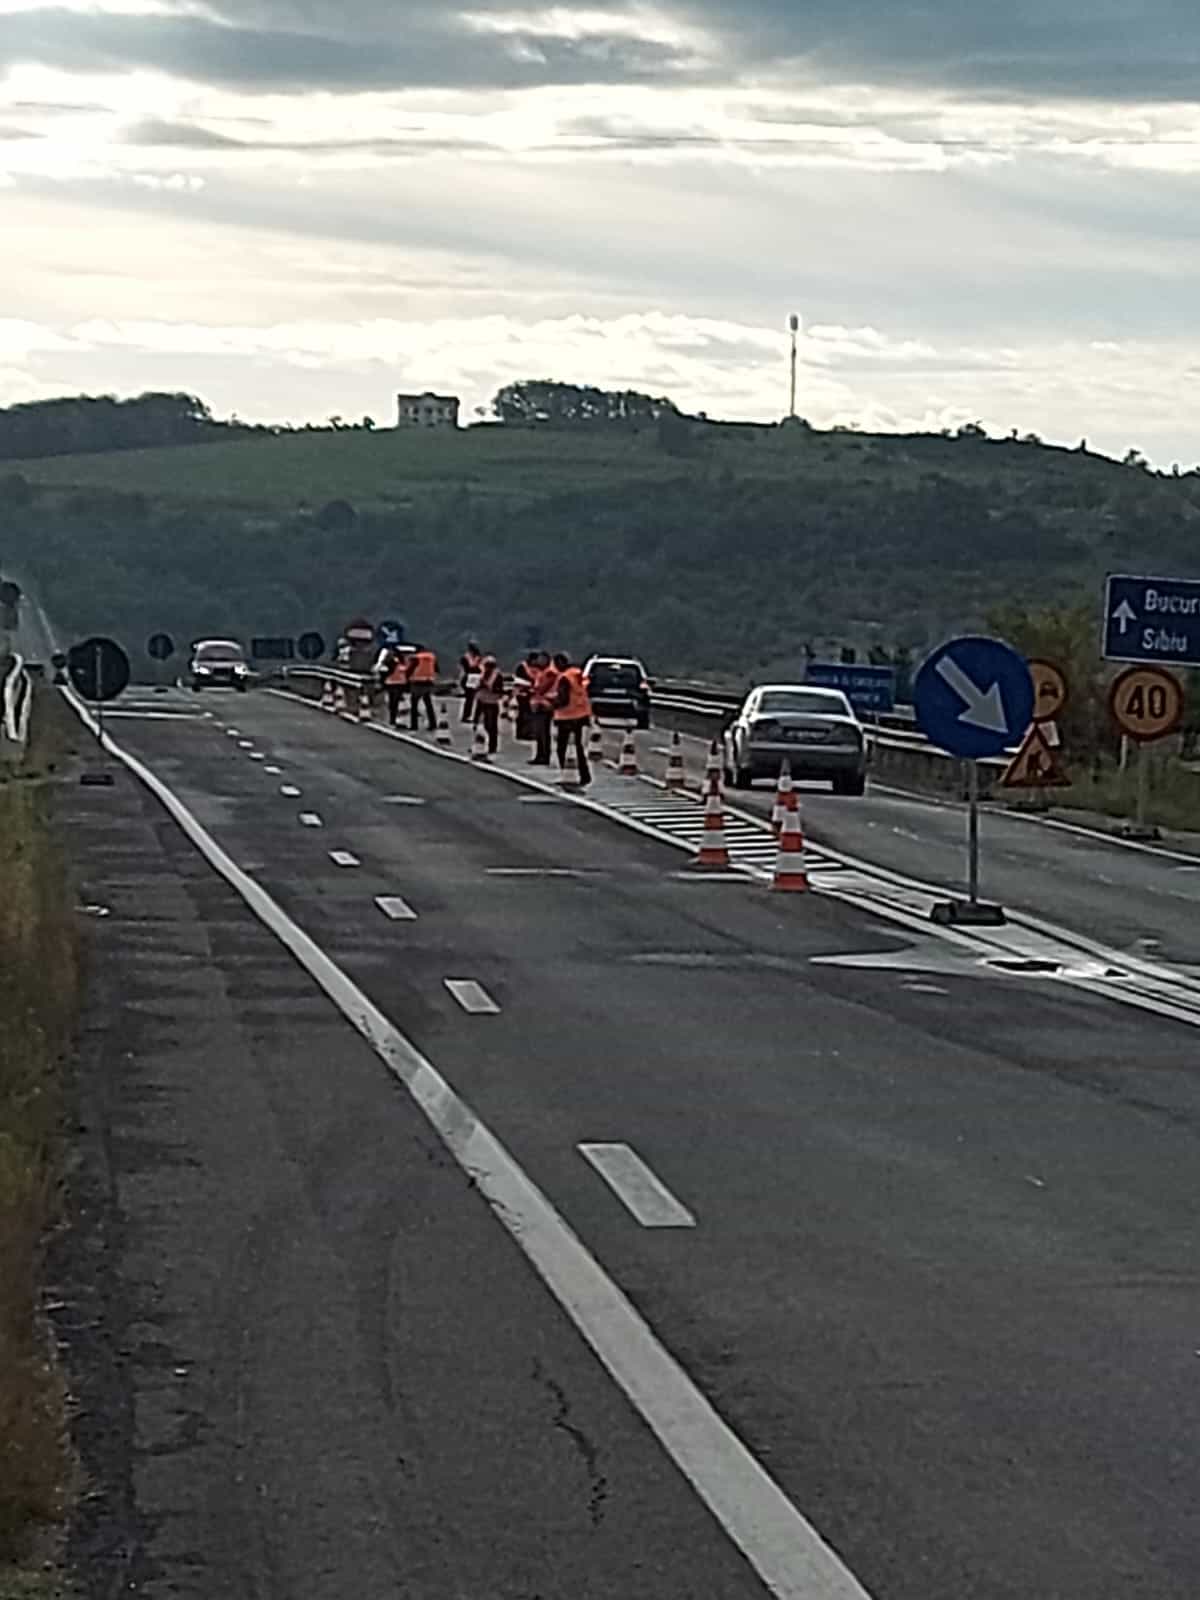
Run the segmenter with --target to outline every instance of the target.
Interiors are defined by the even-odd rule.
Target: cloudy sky
[[[1161,464],[1200,462],[1196,399],[1200,362],[1200,7],[1192,0],[429,0],[0,0],[0,404],[62,392],[186,388],[247,419],[391,418],[396,389],[436,387],[480,406],[508,379],[546,376],[652,389],[714,416],[770,419],[786,408],[786,316],[802,316],[800,410],[819,424],[930,428],[970,418],[1118,453],[1135,444]]]

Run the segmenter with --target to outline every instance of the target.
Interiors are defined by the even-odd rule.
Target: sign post
[[[156,664],[156,677],[162,664],[166,663],[175,654],[175,644],[170,635],[162,631],[151,636],[147,643],[147,653]],[[156,692],[161,693],[165,692],[166,685],[159,683],[155,684]]]
[[[67,657],[66,666],[70,683],[80,697],[94,704],[97,709],[97,737],[100,754],[100,767],[98,772],[82,774],[81,785],[112,786],[113,779],[108,769],[102,706],[122,694],[130,681],[130,662],[124,650],[110,638],[94,636],[70,648]]]
[[[1125,669],[1114,681],[1109,692],[1109,712],[1124,741],[1132,741],[1139,745],[1134,823],[1122,827],[1123,836],[1139,839],[1157,839],[1160,831],[1147,823],[1149,758],[1146,746],[1173,733],[1182,721],[1185,707],[1184,692],[1178,678],[1159,666],[1136,666]]]
[[[914,707],[918,725],[932,743],[967,762],[968,834],[968,898],[940,902],[932,908],[932,920],[943,924],[998,925],[1006,921],[1003,907],[980,900],[978,760],[999,755],[1020,738],[1034,717],[1035,685],[1025,660],[1007,644],[983,636],[963,636],[940,646],[923,663],[914,682]]]

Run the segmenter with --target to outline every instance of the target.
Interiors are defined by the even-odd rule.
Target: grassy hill
[[[166,449],[52,458],[0,467],[0,559],[31,574],[51,611],[71,630],[108,629],[134,647],[159,627],[185,638],[204,631],[291,632],[315,625],[331,635],[352,613],[393,614],[446,651],[472,631],[509,653],[537,626],[548,643],[641,650],[664,670],[761,671],[798,660],[805,639],[922,647],[951,627],[977,625],[998,602],[1072,603],[1095,594],[1104,571],[1143,564],[1191,571],[1200,511],[1200,478],[1167,479],[1090,454],[1013,441],[711,425],[667,441],[656,431],[478,428],[454,434],[314,432]]]

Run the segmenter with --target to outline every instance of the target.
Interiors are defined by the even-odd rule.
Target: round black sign
[[[130,662],[124,650],[112,640],[104,637],[92,637],[72,647],[67,656],[67,670],[72,686],[82,698],[96,703],[105,702],[117,698],[128,685],[130,678]]]
[[[297,642],[297,651],[301,658],[307,661],[314,661],[320,659],[325,653],[325,642],[323,638],[318,632],[308,631],[301,635]]]
[[[147,652],[152,659],[159,661],[167,661],[175,652],[175,645],[171,636],[165,633],[157,633],[149,639],[147,646]]]

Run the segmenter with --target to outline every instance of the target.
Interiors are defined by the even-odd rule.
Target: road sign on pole
[[[103,711],[103,704],[123,693],[130,680],[130,663],[125,651],[111,639],[101,636],[93,636],[72,647],[67,654],[66,669],[71,684],[77,694],[97,706],[97,740],[100,762],[98,771],[84,771],[80,779],[81,784],[110,787],[113,781],[107,765]]]
[[[1176,730],[1183,716],[1185,700],[1183,689],[1177,678],[1162,668],[1145,666],[1130,668],[1120,674],[1112,684],[1109,694],[1110,713],[1119,730],[1137,743],[1149,743],[1168,736]]]
[[[805,675],[805,683],[842,690],[856,710],[884,714],[893,712],[895,701],[895,668],[887,666],[833,663],[812,661],[807,664]]]
[[[147,654],[154,660],[160,662],[168,660],[175,652],[175,643],[169,634],[161,632],[151,636],[146,644]]]
[[[1052,787],[1069,787],[1070,780],[1048,740],[1042,723],[1033,723],[1018,753],[1011,762],[1000,780],[1002,787],[1013,789],[1027,789],[1040,790]]]
[[[398,620],[390,619],[380,623],[376,630],[375,639],[380,649],[394,649],[406,642],[406,627],[404,623]]]
[[[325,654],[325,642],[323,636],[318,632],[311,630],[302,634],[297,641],[297,652],[304,661],[315,661]]]
[[[962,636],[942,645],[923,662],[914,684],[914,707],[918,725],[934,745],[968,761],[968,899],[938,903],[931,914],[937,922],[994,925],[1004,922],[1003,908],[979,900],[979,859],[978,760],[998,755],[1023,736],[1033,717],[1035,698],[1034,683],[1025,660],[1006,643],[983,636]]]
[[[1037,724],[1053,723],[1064,710],[1069,698],[1068,682],[1064,671],[1054,663],[1043,659],[1033,659],[1027,663],[1034,686],[1035,698],[1032,719]]]
[[[1103,657],[1116,661],[1156,663],[1179,667],[1200,664],[1200,580],[1110,575],[1106,585],[1103,637]]]

